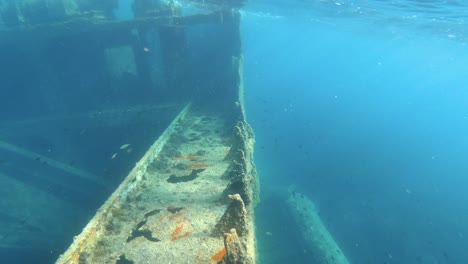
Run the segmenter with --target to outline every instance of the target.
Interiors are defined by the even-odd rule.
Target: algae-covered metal
[[[240,194],[225,195],[239,191],[231,186],[240,178],[247,181],[255,175],[254,170],[244,173],[236,171],[237,163],[245,166],[253,161],[248,158],[236,159],[230,153],[240,151],[251,154],[252,148],[236,149],[234,140],[236,131],[223,113],[191,109],[187,107],[181,112],[168,129],[155,143],[126,179],[102,207],[64,255],[59,258],[58,263],[119,263],[124,260],[140,263],[208,263],[223,260],[217,253],[225,249],[226,260],[222,263],[255,263],[255,253],[253,215],[253,203],[245,205],[244,200],[252,200],[257,187],[253,182],[243,188],[251,190],[243,200]],[[244,138],[245,143],[252,138]]]
[[[314,263],[331,264],[350,264],[350,263],[345,254],[338,244],[338,243],[323,222],[315,205],[308,197],[298,192],[291,188],[289,191],[289,195],[285,202],[286,207],[289,213],[295,221],[300,232],[304,243],[304,248],[311,256]]]

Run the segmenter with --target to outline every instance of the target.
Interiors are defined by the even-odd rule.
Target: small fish
[[[121,146],[120,149],[123,150],[127,149],[131,144],[125,144]]]
[[[111,159],[115,159],[117,157],[118,153],[114,153],[111,158]]]
[[[131,148],[127,149],[127,153],[131,153],[133,150],[134,149]]]

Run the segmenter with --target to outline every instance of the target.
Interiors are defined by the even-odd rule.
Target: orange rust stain
[[[211,257],[212,260],[215,261],[221,261],[227,252],[226,253],[226,249],[224,246],[223,248],[212,256]]]
[[[175,160],[179,161],[184,160],[195,161],[199,159],[199,157],[195,155],[191,154],[189,154],[185,156],[179,156],[175,157]]]
[[[191,161],[199,160],[198,159],[198,157],[194,155],[190,154],[188,156],[187,154],[187,159]]]
[[[185,217],[182,217],[184,218],[176,222],[176,229],[173,231],[172,236],[172,241],[178,240],[178,239],[186,237],[192,234],[192,232],[190,231],[182,232],[185,226],[184,223],[185,222],[189,220]]]
[[[200,163],[198,164],[190,164],[186,166],[186,170],[204,169],[205,169],[209,166],[208,165],[204,163]]]
[[[174,241],[178,239],[178,235],[180,234],[182,230],[184,225],[182,224],[184,223],[178,222],[176,224],[176,228],[172,234],[172,241]]]
[[[192,232],[190,231],[186,231],[188,232],[184,232],[184,233],[179,235],[177,238],[178,239],[186,237],[192,234]]]

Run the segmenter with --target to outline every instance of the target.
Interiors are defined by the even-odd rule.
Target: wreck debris
[[[314,260],[319,263],[349,264],[350,262],[331,233],[330,233],[325,224],[322,220],[318,210],[313,201],[304,195],[295,191],[294,187],[289,187],[289,197],[286,199],[285,204],[289,214],[293,220],[297,223],[299,231],[303,238],[303,246],[308,252],[314,256]]]
[[[225,195],[236,193],[240,194],[246,205],[250,205],[252,202],[254,206],[259,202],[258,191],[259,185],[254,164],[253,163],[253,145],[255,140],[253,130],[246,121],[238,121],[234,129],[234,143],[231,147],[225,158],[227,160],[232,160],[229,168],[224,176],[231,181],[224,191]]]
[[[192,153],[196,150],[203,149],[209,150],[203,159],[211,165],[202,172],[200,170],[195,181],[178,184],[168,183],[172,171],[181,173],[176,175],[188,175],[192,173],[173,169],[167,172],[150,164],[163,161],[170,166],[177,162],[162,148],[160,154],[147,163],[146,171],[137,171],[142,179],[125,197],[132,197],[132,199],[123,199],[119,194],[116,202],[101,223],[109,223],[109,218],[120,232],[106,232],[104,250],[96,251],[92,242],[78,249],[92,249],[88,263],[115,263],[119,255],[125,254],[126,258],[137,263],[144,263],[148,260],[153,263],[182,263],[186,263],[186,260],[196,260],[200,263],[255,263],[254,231],[253,218],[253,204],[246,205],[241,193],[230,193],[224,197],[231,201],[225,207],[218,203],[225,187],[231,180],[221,177],[231,164],[250,164],[249,150],[242,151],[246,160],[225,159],[225,150],[234,145],[229,134],[223,135],[217,134],[212,142],[186,143],[175,148],[182,153]],[[233,228],[237,230],[234,237],[226,236],[231,246],[222,251],[225,235]],[[194,112],[186,116],[187,123],[199,115]],[[201,160],[183,162],[190,164],[199,164]],[[140,202],[134,198],[142,193]],[[173,142],[169,140],[166,146],[173,146]],[[215,128],[223,125],[220,119]],[[253,167],[246,166],[248,172]],[[116,217],[114,213],[125,215]],[[133,185],[135,181],[127,181]],[[58,263],[71,263],[66,261]],[[124,211],[116,210],[120,208]]]
[[[229,233],[224,234],[224,243],[226,251],[226,254],[220,263],[224,264],[252,264],[254,263],[252,259],[248,254],[246,245],[241,240],[238,236],[235,228],[232,228]]]
[[[188,22],[184,25],[177,23],[177,17],[171,19],[171,24],[162,22],[155,23],[149,22],[142,26],[147,33],[150,29],[158,34],[162,41],[149,46],[151,53],[159,43],[161,47],[163,71],[154,76],[161,80],[165,95],[185,95],[189,99],[194,99],[192,108],[163,134],[163,143],[158,139],[105,204],[90,223],[98,227],[111,221],[119,232],[98,233],[106,243],[105,250],[95,251],[96,239],[90,240],[89,227],[76,240],[57,263],[70,263],[70,254],[90,249],[89,263],[115,263],[119,255],[137,263],[207,263],[214,260],[223,263],[255,263],[255,249],[253,207],[257,201],[256,194],[255,169],[253,165],[253,136],[238,103],[234,109],[234,102],[241,101],[241,69],[242,59],[239,34],[239,13],[235,10],[228,10],[221,15],[217,12],[204,22],[209,30],[215,22],[227,38],[207,38],[218,40],[213,47],[220,46],[214,69],[207,68],[211,73],[207,81],[201,80],[200,89],[193,86],[191,78],[178,78],[192,72],[186,70],[199,61],[187,61],[184,53],[191,39],[184,31],[192,26]],[[113,215],[114,208],[124,208],[127,213],[117,219]],[[148,43],[142,43],[134,49],[136,55],[143,52]],[[219,197],[231,199],[230,205],[226,207],[220,205]],[[193,73],[197,80],[205,70],[194,69]],[[228,177],[220,177],[232,164],[233,168]],[[224,100],[205,100],[217,95]],[[156,237],[162,241],[156,243],[147,242]],[[194,21],[207,15],[198,15],[189,20]],[[126,21],[132,29],[132,38],[135,25]],[[143,193],[141,200],[134,199],[139,193]],[[217,235],[213,236],[214,227],[218,227]],[[162,208],[147,213],[147,209]],[[216,89],[219,83],[223,83],[221,89]],[[218,36],[217,29],[212,35]],[[237,64],[231,63],[236,57]],[[227,184],[231,184],[224,193]],[[146,36],[138,30],[139,35]]]
[[[213,232],[213,236],[221,236],[228,230],[234,228],[239,231],[239,235],[242,236],[246,235],[248,230],[247,225],[247,213],[244,202],[239,194],[234,194],[228,196],[231,201],[230,205],[229,205],[221,218],[216,225]]]

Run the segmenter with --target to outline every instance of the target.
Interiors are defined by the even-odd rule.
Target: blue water
[[[466,80],[467,47],[465,42],[468,12],[462,1],[299,1],[271,4],[254,3],[244,11],[242,29],[245,66],[246,103],[248,118],[256,134],[255,156],[265,200],[257,209],[257,223],[260,256],[267,263],[284,263],[287,259],[294,263],[308,263],[294,230],[286,230],[277,218],[284,217],[268,199],[272,192],[292,184],[316,202],[324,221],[352,263],[468,263],[468,193],[468,84]]]
[[[291,185],[315,202],[324,223],[350,261],[355,264],[397,263],[422,264],[468,264],[468,84],[466,80],[468,57],[468,4],[460,0],[396,0],[392,1],[372,0],[339,1],[319,0],[251,0],[242,10],[241,28],[247,117],[256,134],[255,160],[261,183],[261,202],[256,209],[257,244],[259,263],[311,263],[311,257],[293,220],[281,204],[285,202],[282,195]],[[36,126],[1,127],[1,139],[71,166],[83,167],[114,186],[108,189],[87,187],[87,192],[79,191],[94,183],[57,173],[40,159],[20,158],[15,161],[5,149],[0,154],[0,174],[21,172],[15,179],[63,201],[69,210],[51,216],[47,207],[32,209],[1,201],[0,221],[17,223],[31,234],[46,235],[56,243],[46,249],[31,247],[28,236],[21,242],[24,248],[0,248],[0,263],[51,263],[64,250],[119,182],[171,119],[173,110],[165,118],[159,117],[155,124],[148,123],[144,113],[138,113],[131,123],[115,124],[105,128],[90,128],[88,123],[47,121]],[[165,97],[150,91],[133,92],[144,81],[130,78],[120,88],[133,87],[122,95],[94,88],[109,86],[104,65],[93,65],[87,57],[96,57],[99,44],[92,37],[53,43],[46,51],[37,55],[27,42],[17,50],[7,46],[1,50],[1,93],[3,97],[0,116],[4,123],[43,116],[70,115],[103,108],[117,109],[140,103],[153,103]],[[206,61],[223,63],[223,49],[213,50],[205,42],[211,35],[198,28],[189,32],[191,49],[204,52],[190,55],[197,66]],[[133,16],[131,1],[119,0],[112,14],[119,20],[131,20]],[[202,79],[215,81],[223,78],[200,67],[193,72]],[[156,61],[160,60],[155,39],[142,48]],[[110,158],[121,145],[132,142],[133,153],[119,153],[119,159]],[[59,78],[56,84],[40,77],[52,73]],[[67,103],[61,101],[57,93],[70,90]],[[37,63],[38,57],[61,67],[55,68]],[[59,226],[65,231],[47,230],[37,227]],[[81,49],[82,42],[96,44]],[[27,161],[26,169],[15,165]],[[41,176],[31,178],[30,169]],[[91,119],[99,121],[99,110]],[[176,7],[189,1],[175,1]],[[118,42],[120,36],[106,36]],[[210,31],[221,39],[220,32]],[[0,234],[1,240],[9,234]]]

